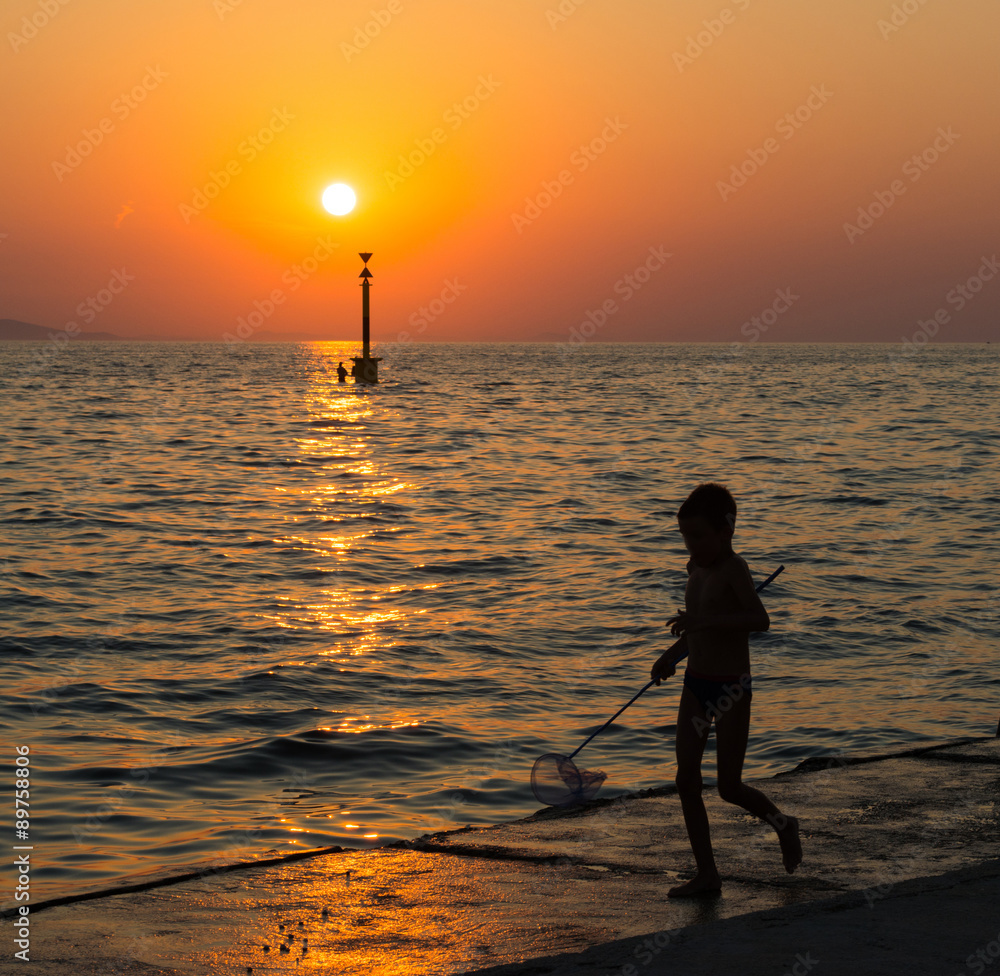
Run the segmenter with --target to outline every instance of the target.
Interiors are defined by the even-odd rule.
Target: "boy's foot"
[[[700,873],[694,878],[684,884],[673,888],[668,891],[669,898],[709,897],[719,895],[721,891],[721,879],[716,871],[711,874],[704,874]]]
[[[792,874],[802,861],[802,849],[799,834],[799,824],[797,818],[790,816],[786,816],[786,823],[782,829],[778,830],[778,837],[782,853],[782,859],[787,873]]]

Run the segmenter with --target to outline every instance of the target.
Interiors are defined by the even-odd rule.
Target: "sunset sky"
[[[902,341],[935,317],[935,342],[999,339],[1000,191],[996,177],[1000,148],[1000,6],[993,0],[839,0],[834,4],[793,0],[338,0],[9,0],[3,6],[0,246],[0,316],[45,326],[219,341],[256,310],[255,333],[352,339],[360,332],[359,251],[373,251],[372,336],[374,341],[565,341],[584,325],[587,338],[614,341]],[[349,216],[333,218],[319,204],[323,188],[337,181],[354,187],[359,205]]]

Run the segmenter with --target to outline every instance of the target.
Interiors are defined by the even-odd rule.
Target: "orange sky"
[[[372,339],[562,341],[578,330],[604,340],[901,341],[937,315],[936,341],[996,340],[1000,295],[997,161],[1000,157],[1000,6],[993,0],[838,0],[837,4],[782,0],[337,0],[87,0],[10,0],[3,6],[0,246],[0,316],[52,327],[220,340],[257,309],[255,331],[354,339],[359,332],[358,250],[372,250]],[[360,204],[349,217],[332,218],[319,205],[324,186],[341,180],[355,187]]]

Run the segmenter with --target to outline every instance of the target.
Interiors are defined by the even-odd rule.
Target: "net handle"
[[[653,678],[646,685],[609,720],[589,737],[571,754],[567,758],[571,759],[596,736],[614,722],[617,717],[632,704],[658,680]],[[783,564],[754,589],[758,593],[777,577],[785,568]],[[675,665],[685,658],[689,652],[685,651],[670,663]]]

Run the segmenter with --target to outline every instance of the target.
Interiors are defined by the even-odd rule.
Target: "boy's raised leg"
[[[668,891],[668,897],[690,897],[718,893],[721,889],[721,880],[714,860],[707,814],[702,796],[702,783],[701,764],[710,726],[710,722],[697,699],[689,689],[682,692],[679,706],[675,746],[677,763],[676,783],[688,834],[697,867],[697,873],[695,878]]]
[[[742,782],[742,772],[749,732],[751,700],[748,696],[734,702],[731,709],[716,719],[716,733],[718,788],[720,797],[727,802],[740,806],[771,825],[776,830],[781,848],[784,867],[788,873],[793,873],[802,860],[802,854],[797,818],[782,813],[765,794]]]

